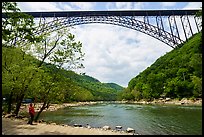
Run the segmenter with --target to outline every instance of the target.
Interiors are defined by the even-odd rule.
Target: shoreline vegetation
[[[143,100],[137,101],[108,101],[84,102],[65,103],[59,104],[50,104],[49,108],[44,110],[45,111],[55,111],[59,109],[62,109],[66,107],[72,107],[86,105],[92,105],[100,103],[114,103],[135,104],[139,104],[143,105],[143,104],[162,105],[174,105],[193,106],[202,106],[202,98],[198,98],[193,100],[191,99],[184,98],[180,100],[176,99],[165,98],[161,98],[159,99],[155,99],[152,101],[147,101]],[[19,118],[25,121],[29,120],[28,119],[28,116],[27,116],[29,104],[23,104],[20,109],[20,112],[18,117],[13,116],[10,114],[4,114],[3,113],[2,118],[9,118],[12,120],[16,120],[14,119]],[[103,125],[105,126],[101,128],[101,130],[105,130],[114,132],[123,133],[127,133],[127,131],[118,131],[115,129],[109,129],[107,125]],[[57,125],[56,123],[52,123],[48,121],[40,120],[38,120],[37,123],[44,123],[48,125]],[[42,105],[42,103],[35,103],[35,112],[37,113]],[[93,128],[89,126],[87,127],[82,127],[84,128],[95,129],[93,126]],[[67,125],[61,124],[63,125],[61,126],[69,126]],[[74,127],[76,127],[77,123]],[[134,132],[133,134],[135,134]]]

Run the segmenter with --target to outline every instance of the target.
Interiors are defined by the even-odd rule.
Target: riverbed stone
[[[135,133],[135,129],[128,127],[126,131],[129,133]]]
[[[169,101],[171,100],[171,98],[167,98],[164,100]]]
[[[119,125],[115,127],[117,131],[118,130],[122,130],[122,126],[119,126]]]
[[[82,127],[82,125],[80,124],[74,124],[74,127]]]

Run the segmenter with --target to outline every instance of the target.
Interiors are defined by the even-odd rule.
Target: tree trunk
[[[7,113],[10,114],[11,112],[12,102],[13,92],[12,90],[9,96],[8,103],[7,101],[8,110],[7,108]]]
[[[14,112],[17,117],[20,109],[21,104],[25,94],[21,94],[23,95],[20,95],[20,97],[18,101],[17,100],[16,108]]]
[[[43,104],[43,105],[40,110],[37,114],[34,120],[36,123],[38,119],[43,110],[46,108],[46,103],[47,105],[46,100]]]

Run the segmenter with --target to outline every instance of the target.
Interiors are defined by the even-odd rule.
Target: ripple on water
[[[139,134],[153,134],[160,135],[158,134],[167,135],[165,134],[172,135],[186,135],[190,134],[201,135],[202,133],[202,107],[185,106],[151,105],[126,104],[109,104],[105,103],[107,104],[102,104],[87,106],[74,107],[62,109],[55,112],[43,112],[42,119],[47,119],[59,121],[65,124],[80,124],[84,125],[88,124],[92,127],[102,127],[105,125],[111,126],[111,128],[115,128],[115,126],[120,125],[122,126],[124,130],[130,127],[134,128]]]

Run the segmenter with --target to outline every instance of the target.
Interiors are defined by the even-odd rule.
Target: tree
[[[83,68],[83,64],[79,61],[83,61],[84,53],[82,53],[82,44],[81,42],[77,42],[75,41],[75,37],[74,35],[70,33],[68,28],[64,28],[62,29],[55,31],[57,32],[44,33],[42,36],[43,41],[34,44],[32,49],[30,52],[30,54],[34,55],[35,57],[41,61],[39,65],[39,68],[44,62],[48,62],[55,65],[59,68],[73,69],[82,68]],[[64,66],[62,65],[66,65],[66,67]]]
[[[202,78],[200,78],[196,76],[191,76],[192,82],[194,84],[194,88],[193,93],[194,97],[202,97]]]
[[[2,58],[2,86],[9,90],[3,90],[2,93],[5,94],[9,94],[8,102],[7,103],[8,109],[7,113],[10,113],[11,111],[11,106],[13,102],[12,100],[16,100],[17,104],[21,104],[19,102],[20,98],[26,94],[26,92],[24,92],[26,85],[28,85],[31,78],[33,74],[35,74],[37,70],[38,72],[36,65],[34,65],[32,61],[34,59],[30,56],[25,54],[22,58],[22,53],[21,49],[17,48],[9,47],[3,47],[2,50],[3,51]],[[14,111],[17,112],[17,111],[18,110]]]
[[[24,44],[22,43],[30,42],[40,41],[40,36],[36,36],[33,32],[35,31],[35,25],[32,16],[27,14],[21,13],[19,8],[17,8],[17,3],[15,2],[2,2],[2,10],[5,16],[2,19],[2,46],[11,46],[16,47],[21,46],[23,49]]]
[[[31,46],[33,46],[29,53],[35,57],[40,60],[40,62],[37,67],[42,67],[43,63],[48,62],[52,64],[58,68],[59,69],[65,67],[65,64],[67,69],[74,69],[83,68],[83,64],[80,62],[83,61],[84,54],[81,49],[82,47],[82,43],[80,42],[76,42],[75,40],[75,36],[70,33],[68,28],[64,28],[62,29],[55,31],[57,32],[44,33],[42,37],[44,39],[40,42],[36,43]],[[52,91],[55,86],[51,86],[49,82],[45,82],[44,85],[45,87],[44,92],[41,92],[41,95],[43,95],[45,99],[41,101],[43,101],[43,105],[35,120],[37,120],[41,112],[46,108],[45,106],[49,107],[50,102],[48,98],[53,95],[51,91]],[[57,79],[58,75],[60,75],[58,70],[56,68],[52,67],[51,68],[52,72],[50,72],[53,77],[50,82],[55,84]],[[50,88],[45,88],[48,87]]]
[[[15,2],[3,2],[2,5],[2,10],[4,14],[4,18],[2,18],[2,46],[5,47],[14,47],[19,49],[21,53],[18,55],[21,55],[22,61],[23,62],[17,62],[19,63],[14,62],[15,65],[8,65],[9,64],[8,59],[7,61],[8,57],[5,53],[4,60],[3,65],[4,65],[3,69],[8,72],[12,77],[13,75],[13,85],[12,89],[10,93],[10,99],[12,99],[12,97],[16,88],[14,87],[18,84],[14,84],[19,81],[19,76],[15,76],[14,72],[15,73],[20,70],[23,74],[23,70],[27,70],[27,68],[24,68],[24,65],[30,69],[28,66],[29,63],[26,63],[27,65],[23,63],[27,62],[25,58],[25,52],[29,47],[25,46],[25,44],[28,45],[27,43],[33,42],[32,43],[36,42],[40,40],[40,36],[38,36],[34,35],[35,28],[32,16],[22,13],[21,13],[19,8],[17,8],[17,3]],[[32,76],[31,79],[23,79],[26,81],[23,81],[22,86],[25,86],[20,88],[24,91],[20,91],[22,90],[15,92],[20,94],[17,94],[17,103],[15,113],[17,116],[22,101],[24,96],[25,91],[23,90],[27,90],[27,89],[29,82],[27,82],[33,80]],[[10,100],[8,103],[8,107],[10,107],[12,102]],[[14,66],[15,66],[16,70],[13,70]],[[27,73],[30,74],[35,74],[33,73]],[[8,111],[10,114],[10,109]]]
[[[21,73],[15,78],[22,77],[20,85],[21,85],[19,92],[17,92],[17,102],[15,110],[15,113],[17,116],[23,99],[29,90],[29,87],[33,80],[35,80],[35,76],[45,61],[48,60],[59,68],[63,66],[64,63],[67,63],[67,66],[71,68],[77,66],[76,68],[83,68],[83,64],[79,61],[82,60],[84,55],[81,50],[82,44],[79,42],[75,42],[74,35],[68,32],[66,28],[53,33],[45,33],[39,36],[37,36],[33,33],[35,30],[33,19],[31,16],[21,13],[19,8],[18,10],[16,3],[3,2],[2,4],[4,13],[7,17],[2,20],[2,37],[3,43],[2,41],[4,47],[16,47],[20,48],[22,57],[22,62],[15,63],[17,68],[14,72],[21,71]],[[41,62],[39,63],[37,67],[30,62],[27,62],[26,58],[26,53],[31,53],[33,56],[37,54],[37,60],[42,56]],[[13,73],[9,67],[5,65],[4,69],[10,73],[11,76]],[[13,81],[14,85],[16,86],[20,79]],[[4,64],[7,64],[6,57],[5,55]],[[31,48],[34,48],[33,52],[31,52]],[[23,65],[26,61],[27,65]],[[21,44],[23,40],[24,44]],[[13,68],[13,65],[10,67]],[[25,72],[26,74],[22,73]]]

